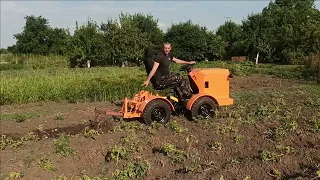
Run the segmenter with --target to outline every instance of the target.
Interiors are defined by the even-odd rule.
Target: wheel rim
[[[208,118],[213,117],[213,112],[212,114],[213,110],[213,107],[209,104],[203,104],[199,107],[198,111],[198,115],[202,116],[204,118]]]
[[[160,107],[157,107],[153,109],[151,115],[153,121],[164,122],[166,118],[166,112],[164,108]]]

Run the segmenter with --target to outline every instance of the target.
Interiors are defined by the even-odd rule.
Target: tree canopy
[[[98,24],[90,19],[85,23],[77,27],[73,35],[66,29],[54,27],[50,27],[49,20],[41,16],[36,17],[33,15],[25,17],[26,22],[22,32],[14,35],[15,39],[17,40],[16,44],[7,49],[10,53],[21,54],[39,54],[43,55],[54,54],[66,55],[71,59],[76,57],[82,59],[91,59],[96,61],[101,65],[114,64],[126,62],[137,63],[143,58],[143,52],[146,47],[152,47],[155,51],[160,49],[162,42],[169,41],[173,46],[173,50],[177,57],[186,60],[194,60],[201,61],[206,59],[211,60],[220,60],[236,56],[249,56],[252,60],[258,52],[261,58],[260,62],[286,64],[295,64],[300,63],[304,56],[308,56],[314,54],[318,54],[320,50],[320,14],[319,10],[315,8],[314,0],[276,0],[271,2],[261,12],[249,15],[239,25],[232,21],[227,21],[215,30],[211,30],[198,24],[194,24],[191,20],[185,22],[175,23],[168,27],[166,33],[158,26],[158,20],[149,14],[135,13],[136,14],[121,13],[117,20],[113,19],[109,19],[105,22]]]

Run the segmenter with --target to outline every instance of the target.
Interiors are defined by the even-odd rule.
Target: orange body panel
[[[199,97],[206,96],[213,98],[219,106],[230,105],[234,104],[233,103],[233,99],[229,97],[230,91],[230,84],[229,77],[230,73],[228,69],[214,68],[209,68],[205,69],[193,69],[189,74],[197,86],[199,91],[199,93],[191,97],[191,98],[188,102],[186,108],[190,110],[192,106],[192,105]]]
[[[147,91],[140,91],[140,92],[136,94],[134,98],[132,100],[128,100],[128,98],[126,97],[123,104],[121,112],[123,114],[123,118],[136,118],[141,117],[145,107],[149,102],[155,99],[162,99],[168,103],[173,111],[174,111],[174,107],[171,103],[166,97],[158,96],[152,94]]]

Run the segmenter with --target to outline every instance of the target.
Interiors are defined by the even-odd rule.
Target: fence
[[[231,56],[231,61],[234,62],[235,61],[244,62],[248,60],[248,56],[233,56],[232,58]]]

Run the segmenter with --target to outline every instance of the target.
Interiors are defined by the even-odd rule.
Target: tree
[[[36,17],[33,15],[29,16],[27,16],[23,18],[27,21],[23,29],[23,32],[13,35],[17,40],[16,47],[16,51],[19,53],[29,54],[27,53],[35,54],[45,54],[49,51],[48,42],[49,37],[48,35],[50,30],[49,25],[49,20],[41,16]]]
[[[90,19],[86,22],[88,23],[83,24],[79,27],[77,27],[74,33],[73,37],[68,39],[68,48],[67,48],[69,59],[70,57],[70,63],[73,68],[76,65],[80,65],[77,63],[84,63],[84,61],[89,60],[94,61],[99,64],[103,64],[102,59],[102,53],[104,50],[102,44],[103,46],[103,34],[100,32],[99,27],[96,22],[94,22]]]
[[[244,47],[244,51],[248,54],[251,59],[255,58],[256,54],[259,52],[260,56],[262,57],[259,61],[269,62],[273,62],[272,55],[273,48],[271,45],[273,40],[271,35],[272,35],[271,29],[269,28],[270,22],[265,21],[264,16],[260,13],[256,13],[258,14],[254,14],[248,15],[248,18],[242,22],[243,36],[244,34],[243,41]]]
[[[237,49],[239,45],[239,43],[242,39],[242,30],[241,25],[239,25],[235,23],[232,21],[226,21],[225,24],[222,25],[218,27],[216,34],[222,37],[222,39],[228,43],[228,44],[225,51],[226,51],[226,55],[230,57],[233,56],[237,56],[242,53]]]
[[[146,15],[141,13],[137,13],[132,15],[120,13],[122,18],[127,18],[132,20],[140,30],[142,33],[146,33],[147,35],[148,41],[150,41],[153,45],[157,45],[162,44],[164,37],[164,35],[163,31],[159,28],[158,23],[158,19],[155,19],[152,15],[148,14]]]
[[[71,38],[70,32],[68,30],[60,28],[50,28],[49,35],[48,45],[49,51],[48,53],[50,54],[54,54],[65,55],[67,52],[67,40]]]
[[[226,53],[225,49],[227,48],[228,44],[227,42],[223,40],[221,36],[215,34],[211,31],[207,33],[207,47],[206,56],[208,59],[209,60],[221,60],[225,54]]]
[[[107,46],[109,51],[104,54],[114,61],[114,63],[119,62],[123,64],[128,62],[135,63],[139,63],[139,61],[142,57],[144,48],[150,45],[150,41],[146,32],[142,32],[138,27],[138,22],[134,20],[127,15],[121,14],[119,18],[119,22],[114,20],[110,20],[105,24],[100,25],[104,35],[104,40],[105,46]]]
[[[180,23],[178,24],[172,24],[172,26],[168,29],[166,34],[165,36],[165,40],[170,42],[173,46],[173,50],[178,58],[189,60],[195,60],[199,61],[204,60],[206,54],[207,48],[207,29],[204,27],[199,26],[198,24],[194,24],[189,20],[190,21]]]
[[[2,48],[0,48],[0,54],[7,54],[8,53],[8,49]]]
[[[302,62],[303,56],[315,53],[319,53],[320,37],[319,33],[320,27],[320,15],[319,10],[315,9],[314,4],[314,0],[277,0],[274,2],[270,2],[268,6],[264,8],[262,12],[258,14],[249,16],[247,20],[243,22],[243,28],[246,39],[247,50],[252,54],[259,52],[264,58],[264,62],[269,62],[283,64],[297,64]]]

